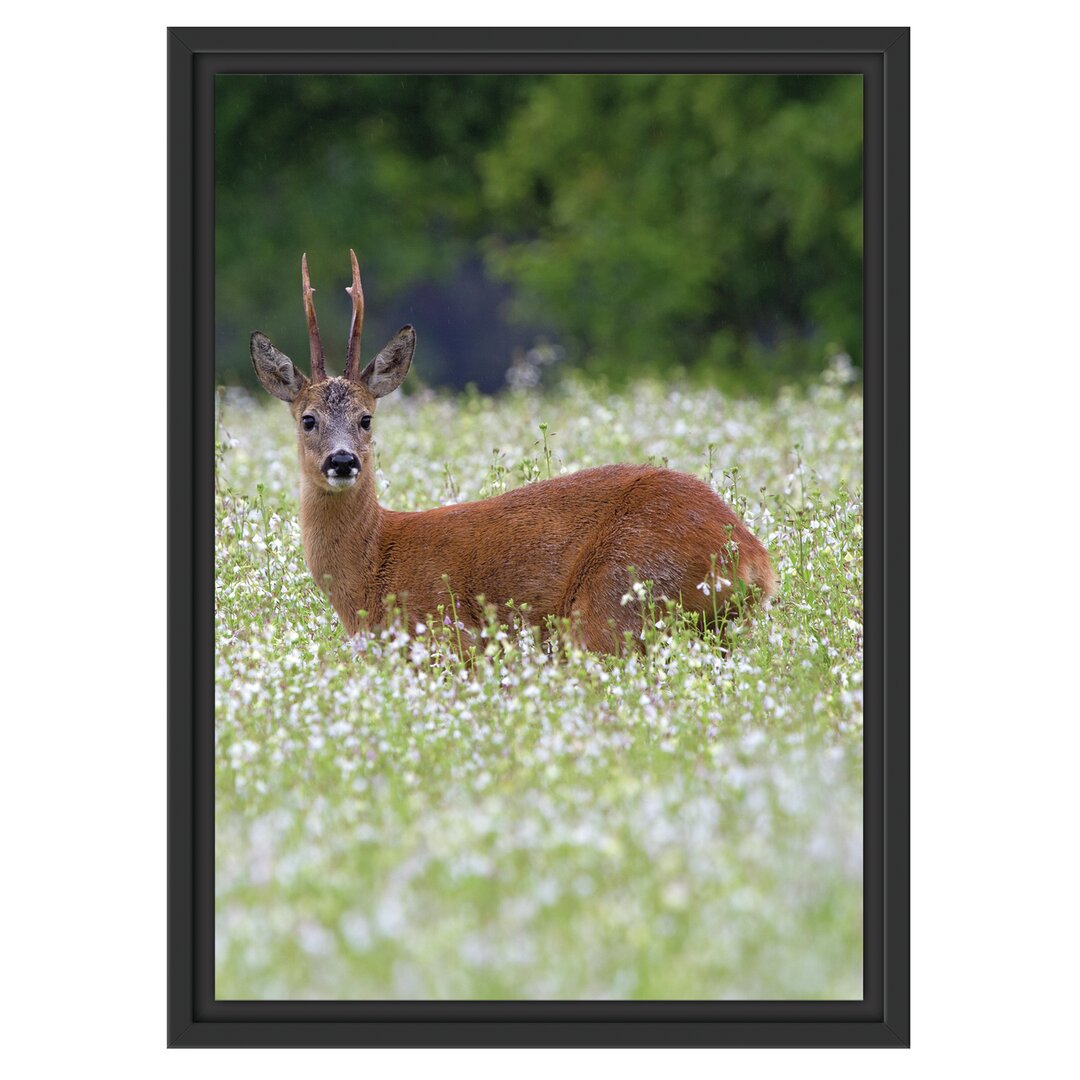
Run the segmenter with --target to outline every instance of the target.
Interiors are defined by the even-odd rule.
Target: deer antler
[[[353,312],[351,321],[344,377],[353,381],[358,381],[360,373],[360,351],[364,312],[364,300],[357,258],[354,250],[350,249],[352,272],[352,285],[345,289],[352,299]]]
[[[311,367],[311,376],[313,384],[326,380],[326,375],[323,349],[320,336],[314,304],[313,290],[310,283],[306,253],[302,257],[302,283],[305,311],[307,320],[310,345]]]

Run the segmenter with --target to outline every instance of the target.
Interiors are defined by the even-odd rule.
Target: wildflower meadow
[[[377,480],[382,504],[403,511],[481,498],[549,476],[614,462],[654,463],[700,476],[739,512],[770,549],[781,585],[771,608],[737,624],[728,644],[682,625],[677,610],[644,596],[643,649],[618,658],[579,652],[523,619],[463,642],[451,608],[349,641],[304,564],[297,517],[297,460],[292,417],[282,403],[234,388],[219,393],[216,487],[216,996],[223,999],[848,999],[862,997],[863,589],[861,391],[842,357],[811,386],[759,398],[730,397],[714,389],[640,380],[619,391],[571,378],[552,391],[519,386],[495,396],[422,391],[386,399],[375,418]]]

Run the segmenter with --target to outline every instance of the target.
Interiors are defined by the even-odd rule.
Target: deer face
[[[261,333],[253,333],[251,341],[251,355],[259,381],[269,393],[289,403],[296,422],[301,469],[308,480],[323,490],[340,492],[353,486],[365,465],[371,446],[371,428],[377,400],[396,389],[402,382],[411,365],[416,339],[414,330],[407,325],[388,343],[355,380],[338,376],[313,383]]]
[[[410,368],[416,344],[415,330],[405,325],[361,372],[359,362],[364,306],[356,255],[350,251],[354,284],[347,289],[354,304],[344,376],[327,378],[305,255],[302,261],[302,285],[311,346],[312,379],[308,379],[265,335],[255,331],[251,338],[251,357],[259,381],[270,394],[289,403],[297,426],[301,468],[305,479],[326,492],[342,492],[355,484],[364,466],[371,447],[371,424],[377,400],[398,388]]]
[[[345,490],[354,484],[366,463],[371,443],[371,426],[376,400],[364,387],[342,378],[335,378],[308,387],[292,402],[292,411],[297,423],[298,439],[301,467],[308,479],[318,486],[334,491]]]

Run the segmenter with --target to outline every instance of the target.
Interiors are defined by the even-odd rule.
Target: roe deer
[[[352,317],[343,376],[327,377],[306,257],[302,258],[302,289],[310,341],[310,380],[259,331],[251,336],[251,355],[258,378],[268,393],[289,403],[297,426],[300,464],[300,525],[306,562],[317,583],[325,589],[348,634],[383,621],[388,593],[412,616],[433,616],[441,603],[449,611],[451,589],[459,619],[472,629],[483,623],[481,596],[507,614],[506,600],[526,605],[541,625],[548,616],[570,619],[577,642],[591,651],[619,652],[626,632],[641,630],[640,605],[622,603],[636,577],[653,582],[653,597],[677,600],[705,626],[734,614],[736,594],[768,600],[776,591],[776,579],[765,547],[705,482],[672,470],[636,465],[610,465],[529,484],[496,497],[417,512],[397,512],[378,505],[371,462],[371,424],[377,401],[398,388],[409,371],[417,340],[412,326],[406,326],[361,370],[360,352],[364,304],[356,254],[352,250]],[[711,596],[698,585],[713,580]]]

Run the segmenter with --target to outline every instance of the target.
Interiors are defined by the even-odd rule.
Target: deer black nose
[[[339,451],[329,456],[322,469],[326,475],[344,478],[355,476],[359,472],[360,464],[358,457],[351,452]]]

